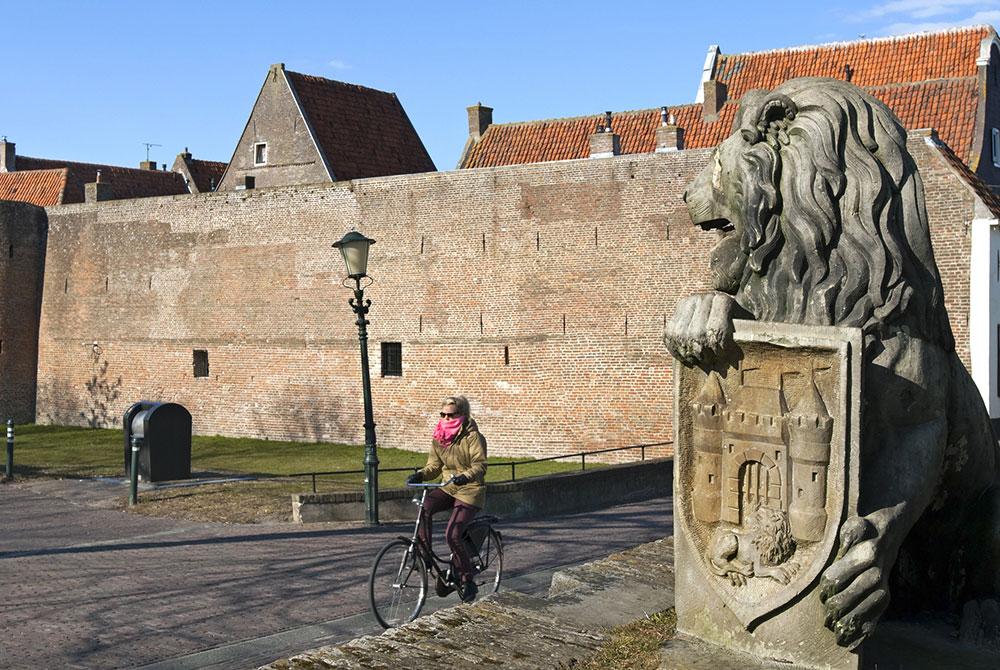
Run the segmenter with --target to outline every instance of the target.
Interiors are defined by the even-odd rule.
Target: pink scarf
[[[442,448],[447,449],[449,448],[460,431],[464,422],[464,417],[457,417],[450,419],[441,418],[438,423],[433,433],[433,438],[438,441]]]

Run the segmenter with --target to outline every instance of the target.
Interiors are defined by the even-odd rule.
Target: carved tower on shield
[[[694,450],[693,514],[697,520],[707,523],[719,522],[720,517],[721,469],[721,453],[723,437],[723,422],[722,413],[727,402],[717,373],[713,371],[708,374],[702,389],[692,403],[693,442]]]
[[[826,501],[827,473],[830,461],[830,445],[833,421],[817,388],[814,379],[810,378],[800,402],[788,413],[789,455],[791,463],[791,501],[789,507],[789,522],[793,536],[797,539],[807,541],[818,541],[823,539],[827,520]]]

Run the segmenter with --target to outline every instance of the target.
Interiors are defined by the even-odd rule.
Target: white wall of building
[[[973,379],[980,391],[991,418],[1000,418],[1000,402],[998,380],[1000,360],[997,349],[1000,344],[997,333],[1000,326],[1000,222],[994,219],[974,219],[971,225],[970,296],[969,335]]]

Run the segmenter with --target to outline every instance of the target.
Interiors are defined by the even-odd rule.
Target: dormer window
[[[267,164],[267,143],[264,142],[254,144],[254,165],[257,166]]]

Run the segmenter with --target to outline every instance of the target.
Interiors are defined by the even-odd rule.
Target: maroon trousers
[[[479,508],[467,504],[457,500],[440,489],[434,489],[427,494],[422,507],[422,520],[419,532],[420,536],[429,547],[431,546],[432,528],[432,516],[446,510],[452,510],[445,532],[446,539],[453,556],[452,562],[462,583],[472,578],[472,568],[471,563],[461,539],[466,524],[473,519]]]

